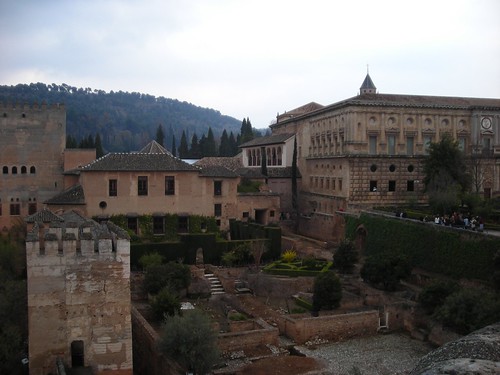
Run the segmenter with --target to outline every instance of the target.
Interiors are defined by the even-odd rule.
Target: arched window
[[[8,174],[8,167],[7,166],[3,166],[3,170],[2,168],[3,174]]]
[[[21,169],[21,174],[26,174],[27,172],[27,168],[26,166],[22,166]]]
[[[251,166],[252,166],[252,159],[251,150],[247,150],[248,165]]]
[[[12,172],[11,173],[13,174],[17,174],[17,167],[15,166],[13,167],[12,168]]]
[[[266,150],[267,165],[271,165],[272,164],[271,151],[268,147]]]
[[[278,165],[282,165],[282,151],[281,147],[278,147],[277,151],[277,155],[278,161],[277,160]]]
[[[256,158],[256,162],[257,164],[255,165],[260,166],[261,164],[261,150],[257,150],[256,153],[257,153]]]
[[[36,168],[33,166],[31,166],[30,169],[30,174],[35,174],[36,172]]]
[[[275,166],[277,162],[276,152],[276,148],[273,147],[272,150],[272,165]]]

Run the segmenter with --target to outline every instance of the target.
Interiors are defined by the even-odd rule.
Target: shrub
[[[408,277],[411,273],[411,267],[408,261],[404,257],[388,254],[378,254],[380,255],[372,256],[366,259],[365,263],[361,269],[361,276],[363,280],[375,286],[381,286],[384,290],[391,291],[396,290],[401,279]]]
[[[497,292],[500,292],[500,250],[495,253],[493,264],[494,262],[494,269],[493,273],[492,278],[493,287],[495,288]]]
[[[188,266],[173,262],[159,265],[152,265],[147,268],[145,273],[144,286],[146,293],[155,294],[165,287],[169,286],[172,291],[179,291],[188,287],[191,281],[191,274]]]
[[[176,314],[180,314],[181,310],[181,304],[175,292],[171,291],[169,287],[164,287],[153,297],[150,303],[153,313],[156,318],[160,320],[167,316],[173,316]]]
[[[318,311],[323,308],[329,310],[339,307],[342,296],[342,291],[340,279],[334,272],[329,271],[320,274],[314,279],[313,294],[313,310]]]
[[[302,261],[302,265],[305,269],[309,269],[314,270],[317,268],[317,262],[315,258],[310,256],[305,258]]]
[[[459,290],[459,286],[455,281],[433,280],[430,284],[423,288],[422,292],[419,294],[418,301],[424,309],[428,314],[433,314],[438,307],[442,306],[447,297],[453,293]]]
[[[163,256],[156,252],[152,253],[146,254],[140,257],[139,262],[140,266],[144,269],[146,269],[150,266],[157,265],[159,265],[163,263]]]
[[[358,255],[356,251],[352,242],[353,241],[345,240],[340,243],[338,248],[335,252],[333,258],[334,262],[334,266],[342,273],[350,273],[353,271],[354,267],[358,260]]]
[[[500,320],[500,301],[495,294],[488,292],[469,289],[463,289],[448,296],[441,307],[436,310],[434,317],[444,325],[456,331],[456,332],[464,335]]]
[[[297,255],[296,251],[292,250],[286,250],[282,255],[282,260],[285,262],[290,263],[294,261],[297,257]]]
[[[241,265],[249,263],[250,257],[250,251],[248,243],[243,243],[229,251],[223,254],[221,258],[221,263],[225,266],[231,267],[232,266]]]
[[[208,374],[217,361],[219,356],[217,349],[217,337],[212,328],[210,320],[203,312],[195,309],[186,313],[182,316],[175,315],[166,319],[162,330],[160,345],[160,349],[165,355],[181,364],[186,368],[197,374]]]

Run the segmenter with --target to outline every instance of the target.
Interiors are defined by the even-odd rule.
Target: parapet
[[[81,218],[80,222],[71,221],[65,222],[64,214],[57,217],[57,220],[44,224],[35,220],[32,229],[27,233],[26,241],[27,255],[60,256],[71,255],[92,257],[96,256],[116,258],[117,254],[121,257],[130,256],[130,238],[127,232],[109,221],[101,224],[89,219]],[[74,220],[74,214],[70,217]]]

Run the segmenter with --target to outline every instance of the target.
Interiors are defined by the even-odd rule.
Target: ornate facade
[[[379,205],[394,205],[412,202],[426,202],[423,183],[422,161],[426,154],[429,143],[439,141],[444,134],[450,134],[469,158],[481,158],[482,168],[480,180],[476,181],[477,189],[488,198],[500,193],[500,167],[497,162],[500,156],[500,99],[446,97],[384,94],[378,93],[369,75],[367,75],[357,96],[326,106],[312,103],[278,116],[276,124],[271,126],[273,134],[296,133],[298,148],[298,162],[302,176],[301,209],[304,214],[316,212],[329,214],[341,209]]]

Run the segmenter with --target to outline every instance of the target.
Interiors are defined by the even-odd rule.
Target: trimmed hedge
[[[290,277],[307,276],[316,276],[323,272],[329,271],[333,266],[333,262],[326,262],[321,270],[310,270],[305,267],[297,267],[290,263],[279,262],[275,262],[268,265],[263,268],[263,272],[268,274],[286,276]]]
[[[363,214],[358,218],[346,215],[346,236],[354,240],[356,228],[362,223],[367,232],[365,252],[368,256],[383,253],[406,256],[413,267],[418,267],[430,272],[443,274],[453,278],[461,278],[478,279],[488,281],[493,272],[493,258],[495,253],[500,246],[500,239],[489,237],[470,231],[449,230],[431,223],[424,223]]]

